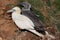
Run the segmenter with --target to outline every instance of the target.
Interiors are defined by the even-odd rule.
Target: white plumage
[[[12,18],[15,23],[19,28],[28,30],[29,31],[30,31],[39,36],[43,37],[45,36],[39,33],[35,30],[34,29],[34,25],[32,21],[27,17],[23,15],[19,14],[21,13],[21,9],[19,7],[15,7],[11,10],[10,10],[6,12],[11,12],[12,10]]]
[[[34,24],[27,16],[21,15],[21,9],[19,7],[15,7],[11,10],[7,11],[8,12],[12,12],[12,18],[15,23],[19,28],[28,30],[29,31],[30,31],[35,34],[41,37],[44,37],[44,35],[36,31],[34,28],[35,25]],[[48,35],[52,38],[56,38],[54,37],[51,35],[50,36],[46,30],[46,34],[48,37]]]
[[[19,15],[21,14],[17,15],[17,13],[12,13],[12,18],[13,20],[19,28],[24,29],[35,29],[33,28],[34,26],[34,25],[32,21],[27,17],[23,15]],[[33,26],[33,27],[32,28],[32,26]]]

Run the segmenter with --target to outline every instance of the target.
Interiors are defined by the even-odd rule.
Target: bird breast
[[[12,14],[12,18],[16,25],[21,28],[23,29],[27,29],[25,28],[30,29],[35,29],[33,28],[34,26],[34,25],[32,21],[27,17],[23,15],[19,15],[15,13],[16,14]]]

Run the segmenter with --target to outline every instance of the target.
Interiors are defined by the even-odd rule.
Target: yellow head
[[[19,7],[16,7],[12,8],[12,9],[7,11],[8,14],[10,12],[20,14],[21,13],[21,9]]]

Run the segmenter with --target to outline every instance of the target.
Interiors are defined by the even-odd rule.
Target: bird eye
[[[15,10],[13,9],[13,11],[17,11]]]
[[[22,15],[22,12],[21,13]]]

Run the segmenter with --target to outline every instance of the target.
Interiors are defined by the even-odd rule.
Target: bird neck
[[[12,15],[15,15],[19,16],[20,14],[20,12],[13,12]]]
[[[12,13],[16,14],[20,14],[22,12],[18,11],[16,11]]]
[[[22,8],[22,11],[30,11],[30,8]]]

